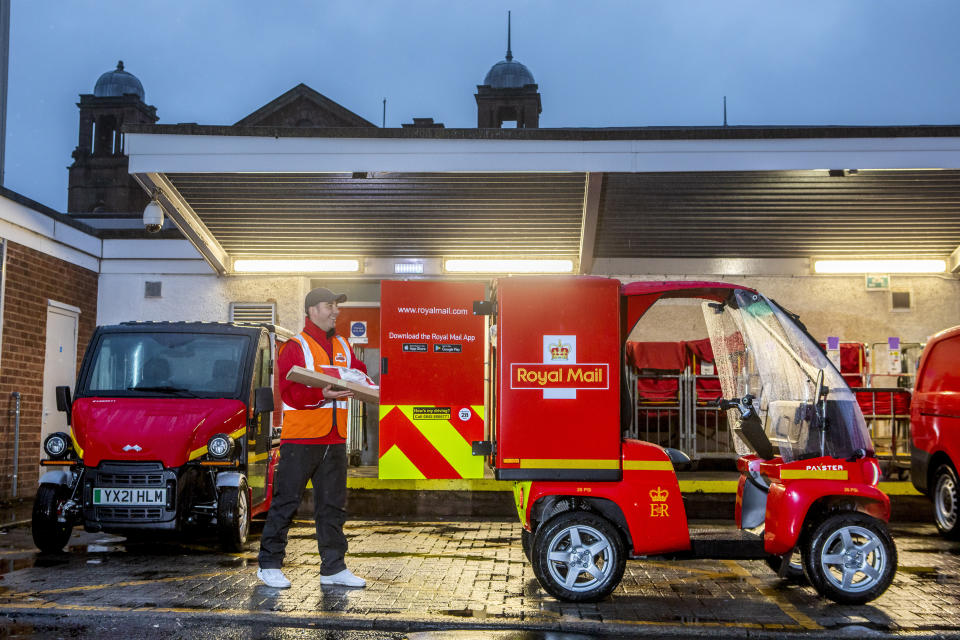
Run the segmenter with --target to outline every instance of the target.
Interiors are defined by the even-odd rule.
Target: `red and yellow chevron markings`
[[[471,455],[472,441],[483,440],[484,426],[484,409],[482,405],[454,405],[449,406],[427,405],[380,405],[379,478],[384,479],[440,479],[483,478],[484,457]]]

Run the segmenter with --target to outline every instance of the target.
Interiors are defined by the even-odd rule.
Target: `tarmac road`
[[[288,591],[261,586],[255,577],[257,538],[242,553],[220,553],[210,541],[128,541],[121,537],[75,531],[67,553],[47,555],[35,551],[26,525],[0,530],[0,637],[195,638],[380,638],[528,640],[647,635],[651,637],[879,637],[897,635],[916,637],[960,637],[960,544],[941,539],[931,524],[894,525],[899,555],[898,573],[888,593],[866,606],[842,606],[820,598],[812,588],[782,582],[762,561],[641,559],[629,561],[622,584],[605,602],[578,605],[559,602],[541,590],[520,548],[520,526],[514,521],[351,521],[345,529],[350,541],[349,567],[370,582],[366,589],[321,588],[312,524],[299,521],[291,533],[285,570],[295,585]]]

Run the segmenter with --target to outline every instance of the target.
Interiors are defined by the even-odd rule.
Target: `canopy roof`
[[[744,260],[793,261],[793,269],[815,257],[949,258],[954,269],[960,240],[960,127],[747,127],[603,129],[417,129],[254,127],[212,127],[193,125],[139,125],[126,127],[131,172],[148,191],[157,189],[164,209],[219,273],[231,273],[234,258],[360,258],[367,276],[392,275],[392,260],[418,258],[428,261],[449,257],[569,258],[581,273],[653,274],[695,259],[716,262],[714,273],[735,273],[722,265]]]

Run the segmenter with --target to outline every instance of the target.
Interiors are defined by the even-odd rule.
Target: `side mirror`
[[[255,413],[262,413],[274,411],[274,399],[272,387],[260,387],[255,389],[254,394],[254,409]]]
[[[58,411],[65,412],[67,417],[67,424],[71,424],[71,411],[72,403],[71,392],[69,386],[57,386],[55,389],[56,403]]]

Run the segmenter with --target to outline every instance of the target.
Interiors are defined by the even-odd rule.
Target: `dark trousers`
[[[260,568],[280,568],[283,563],[289,528],[299,505],[308,480],[313,481],[314,515],[318,548],[321,558],[321,575],[333,575],[345,569],[344,555],[347,549],[347,541],[343,533],[343,527],[346,517],[346,447],[345,443],[329,445],[312,445],[284,443],[280,448],[280,458],[274,475],[272,500],[262,535],[258,559]]]

